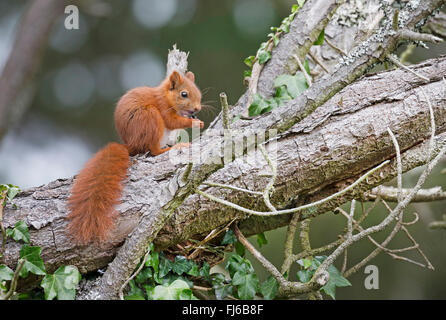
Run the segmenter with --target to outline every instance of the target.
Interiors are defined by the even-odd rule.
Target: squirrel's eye
[[[181,95],[183,98],[187,98],[188,97],[188,93],[186,91],[182,91],[181,94]]]

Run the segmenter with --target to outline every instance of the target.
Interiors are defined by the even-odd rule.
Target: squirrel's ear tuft
[[[173,71],[169,78],[170,84],[170,89],[172,90],[177,88],[183,81],[181,76],[177,71]]]
[[[194,82],[195,81],[195,77],[193,72],[189,71],[188,71],[185,76],[190,80]]]

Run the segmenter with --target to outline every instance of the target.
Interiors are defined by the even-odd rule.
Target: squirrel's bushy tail
[[[77,243],[85,244],[92,240],[96,242],[102,242],[106,240],[109,234],[113,229],[117,214],[113,207],[120,202],[119,201],[123,187],[122,184],[127,175],[127,171],[130,165],[130,160],[128,150],[126,146],[116,143],[111,143],[96,153],[94,157],[87,162],[85,166],[76,178],[68,201],[68,205],[70,212],[67,218],[70,220],[68,227],[68,231]]]

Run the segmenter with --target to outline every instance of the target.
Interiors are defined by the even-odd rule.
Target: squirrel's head
[[[183,76],[179,73],[177,71],[173,71],[167,80],[167,84],[168,88],[167,93],[167,98],[170,106],[176,110],[178,114],[184,117],[194,117],[201,109],[201,93],[200,91],[194,82],[195,78],[193,73],[189,71]]]

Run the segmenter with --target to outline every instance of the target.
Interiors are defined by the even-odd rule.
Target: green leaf
[[[277,34],[273,34],[272,37],[275,48],[279,43],[279,38]]]
[[[215,296],[217,300],[222,300],[228,296],[229,295],[233,295],[234,288],[231,284],[227,284],[221,283],[222,284],[217,284],[213,285]]]
[[[146,300],[145,297],[139,294],[134,294],[132,295],[128,295],[124,296],[124,300]]]
[[[20,191],[20,188],[11,184],[0,184],[0,200],[2,201],[2,205],[6,205],[6,202],[7,200],[11,202]],[[3,194],[6,190],[6,197],[3,197]]]
[[[303,64],[304,66],[305,71],[306,69],[307,74],[310,74],[310,69],[308,59],[305,59]]]
[[[322,45],[324,41],[325,31],[325,29],[323,29],[319,35],[317,39],[313,44],[316,45]]]
[[[14,273],[14,271],[7,266],[5,265],[0,265],[0,282],[4,281],[8,281],[13,279]]]
[[[248,274],[239,271],[234,274],[234,276],[232,280],[232,284],[236,286],[238,295],[240,299],[247,300],[252,300],[257,292],[259,285],[259,281],[257,275],[253,273],[248,273]]]
[[[252,68],[253,65],[255,61],[255,56],[250,56],[244,59],[244,63],[249,67]]]
[[[233,254],[228,261],[226,265],[226,269],[227,269],[231,277],[233,277],[235,273],[240,272],[247,274],[249,273],[253,273],[254,271],[250,261],[244,258],[237,254]]]
[[[172,262],[163,255],[164,256],[160,256],[159,266],[159,270],[158,274],[159,278],[162,278],[169,273],[172,269],[174,263]]]
[[[181,292],[179,296],[179,300],[199,300],[198,298],[194,296],[192,290],[190,289],[186,289],[182,291]]]
[[[246,77],[251,77],[252,73],[252,71],[250,70],[244,70],[243,75],[244,79]]]
[[[300,8],[301,7],[304,5],[305,1],[306,0],[297,0],[297,2]]]
[[[261,49],[260,51],[259,49],[257,56],[258,56],[258,60],[259,64],[265,64],[268,60],[272,59],[270,58],[272,57],[270,52],[263,49]]]
[[[237,238],[234,233],[231,229],[228,229],[226,232],[224,237],[221,243],[223,245],[232,244],[238,241]]]
[[[203,277],[206,280],[210,280],[210,265],[206,262],[205,261],[199,271],[199,276]]]
[[[236,250],[236,252],[238,255],[243,256],[245,255],[245,248],[242,243],[241,244],[238,240],[234,245]]]
[[[258,234],[257,235],[257,242],[260,248],[264,245],[266,245],[268,242],[264,234],[265,233],[260,233]]]
[[[154,300],[178,300],[180,299],[180,295],[183,290],[188,290],[190,289],[188,285],[185,281],[181,280],[175,280],[174,282],[168,285],[159,285],[155,287],[153,292],[153,296],[152,296]]]
[[[199,276],[199,268],[197,264],[195,262],[191,261],[192,268],[191,269],[187,271],[187,274],[195,277]]]
[[[151,266],[153,269],[155,274],[157,274],[159,270],[159,253],[157,252],[152,252],[147,258],[146,263],[145,261],[145,266]]]
[[[274,98],[278,106],[284,105],[286,102],[293,99],[289,93],[285,86],[281,86],[277,88],[275,93]]]
[[[149,267],[145,267],[139,272],[135,278],[135,282],[141,284],[141,283],[145,283],[148,279],[152,278],[153,274],[152,269]]]
[[[265,112],[270,106],[267,100],[263,99],[260,95],[261,94],[256,93],[253,98],[253,101],[248,110],[249,114],[250,117],[257,116]]]
[[[306,283],[307,282],[311,279],[314,273],[313,271],[309,270],[301,270],[297,272],[297,276],[300,282]]]
[[[351,286],[351,283],[345,278],[342,275],[335,266],[331,265],[330,265],[327,270],[329,274],[329,279],[326,285],[321,288],[322,292],[323,291],[333,299],[335,299],[336,286],[337,287],[342,287]]]
[[[73,266],[61,266],[55,271],[53,275],[48,274],[42,279],[41,285],[44,289],[45,293],[45,300],[53,300],[56,296],[58,300],[74,300],[76,292],[76,285],[80,282],[81,276],[77,268]]]
[[[21,220],[20,219],[15,225],[13,229],[7,229],[6,232],[7,237],[12,237],[15,241],[19,241],[21,240],[25,242],[25,243],[29,243],[30,237],[28,228],[25,222]]]
[[[148,300],[153,300],[153,297],[154,287],[149,285],[143,285],[144,289],[145,288]]]
[[[307,258],[303,259],[303,266],[306,270],[307,269],[312,265],[312,260],[314,259],[305,259]]]
[[[276,88],[281,86],[285,86],[290,95],[294,98],[301,94],[302,92],[308,88],[308,85],[306,81],[305,77],[302,72],[297,72],[294,76],[286,74],[281,75],[276,78],[274,82],[274,85]]]
[[[225,275],[221,273],[212,273],[214,274],[210,275],[212,285],[219,285],[225,282],[226,280]]]
[[[275,278],[274,279],[271,275],[267,280],[262,283],[260,287],[260,292],[266,300],[272,300],[276,296],[278,291],[279,285]]]
[[[20,251],[20,258],[25,260],[23,267],[20,272],[20,276],[23,278],[27,277],[29,272],[33,273],[37,275],[46,275],[45,267],[42,259],[40,255],[41,253],[41,248],[37,246],[29,246],[25,244],[22,247]]]
[[[190,260],[187,260],[186,257],[182,256],[176,256],[175,259],[174,263],[172,267],[172,271],[179,275],[180,275],[189,271],[193,266],[194,262]]]

